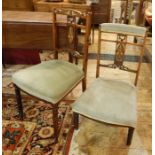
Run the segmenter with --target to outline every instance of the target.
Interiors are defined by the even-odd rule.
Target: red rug
[[[15,154],[22,155],[25,148],[30,139],[31,136],[36,126],[36,123],[29,122],[11,121],[3,120],[2,131],[2,145],[3,153],[4,155],[8,155]]]

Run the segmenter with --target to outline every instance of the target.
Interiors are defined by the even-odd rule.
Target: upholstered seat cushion
[[[130,34],[131,35],[136,35],[144,37],[146,32],[146,28],[142,27],[140,27],[133,25],[122,24],[116,23],[104,23],[100,24],[100,27],[101,31],[109,32],[120,33],[128,35]]]
[[[135,127],[137,118],[136,111],[136,88],[128,83],[116,80],[101,78],[97,78],[91,85],[75,102],[72,107],[73,111],[80,114],[85,116],[99,121],[108,123],[113,124],[127,126]]]
[[[50,60],[52,61],[41,62],[43,63],[24,69],[19,71],[14,74],[13,74],[12,78],[13,82],[14,83],[23,90],[32,95],[49,102],[56,103],[61,99],[75,86],[79,83],[84,76],[84,74],[82,70],[74,64],[65,61],[59,60]]]

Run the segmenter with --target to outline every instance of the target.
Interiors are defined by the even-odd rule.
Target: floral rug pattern
[[[72,117],[72,113],[69,104],[73,102],[73,100],[67,99],[66,100],[61,102],[60,104],[59,111],[59,126],[60,130],[59,135],[59,143],[55,144],[53,144],[54,140],[53,135],[54,129],[53,131],[52,112],[52,107],[51,105],[35,99],[21,92],[22,94],[22,98],[24,114],[24,121],[36,123],[36,127],[32,134],[32,135],[26,147],[23,152],[23,155],[30,155],[34,154],[45,155],[58,155],[63,154],[66,150],[65,148],[66,142],[71,125]],[[28,67],[32,65],[27,65],[23,64],[25,65],[7,65],[6,68],[3,68],[2,73],[2,82],[3,104],[3,110],[2,119],[5,120],[19,121],[18,112],[15,97],[15,93],[13,84],[11,78],[12,74],[19,70],[20,70]],[[40,54],[41,61],[45,61],[53,59],[53,53],[50,51],[45,51],[41,53]],[[66,54],[62,53],[60,53],[60,59],[67,59]]]
[[[28,122],[15,121],[11,121],[3,120],[2,131],[2,141],[3,154],[12,155],[22,155],[23,152],[36,126],[36,123]]]
[[[53,129],[52,114],[52,106],[45,103],[41,101],[35,100],[37,99],[32,99],[25,97],[23,98],[24,120],[24,121],[36,123],[36,127],[33,132],[26,147],[23,152],[23,155],[29,155],[36,154],[45,155],[62,154],[65,149],[65,147],[68,131],[69,133],[70,123],[71,125],[72,115],[71,110],[68,103],[70,103],[69,101],[65,101],[60,103],[59,112],[59,126],[60,130],[59,137],[59,143],[55,145],[54,143],[53,145],[54,139],[53,135],[54,131]],[[2,116],[3,120],[10,120],[15,121],[19,120],[16,102],[14,95],[10,95],[6,96],[3,95],[3,112]]]

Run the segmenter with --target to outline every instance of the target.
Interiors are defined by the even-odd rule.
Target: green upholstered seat
[[[140,27],[133,25],[122,24],[116,23],[102,23],[104,24],[100,24],[100,27],[101,31],[111,32],[118,33],[126,34],[129,35],[127,34],[133,35],[137,35],[143,37],[145,36],[146,32],[146,28],[142,27]]]
[[[91,85],[75,102],[72,107],[73,111],[80,114],[99,121],[118,125],[135,127],[137,118],[136,111],[136,90],[135,86],[125,82],[116,80],[101,78],[97,78]]]
[[[49,102],[56,103],[68,93],[73,88],[79,83],[84,76],[84,74],[82,70],[75,65],[71,63],[65,61],[59,60],[53,60],[49,61],[43,62],[42,63],[25,69],[17,72],[12,76],[13,83],[14,83],[23,90],[28,93],[41,99],[45,100]]]

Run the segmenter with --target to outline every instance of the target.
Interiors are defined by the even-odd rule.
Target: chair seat
[[[14,83],[21,89],[29,94],[49,102],[51,102],[54,104],[58,102],[60,100],[72,90],[79,82],[83,79],[84,75],[83,71],[74,64],[65,61],[59,60],[52,60],[50,61],[42,62],[42,63],[25,69],[17,72],[12,76],[13,83]]]
[[[128,83],[121,81],[109,79],[101,78],[97,78],[91,85],[75,102],[72,107],[73,111],[80,114],[98,121],[104,122],[112,124],[120,125],[124,126],[135,127],[136,125],[137,116],[136,111],[136,88],[132,85]]]
[[[117,23],[113,24],[115,23],[104,23],[100,24],[100,27],[102,31],[111,32],[117,33],[121,33],[127,35],[134,35],[143,36],[141,37],[145,36],[146,28],[142,27],[138,27],[134,25],[121,24]]]

